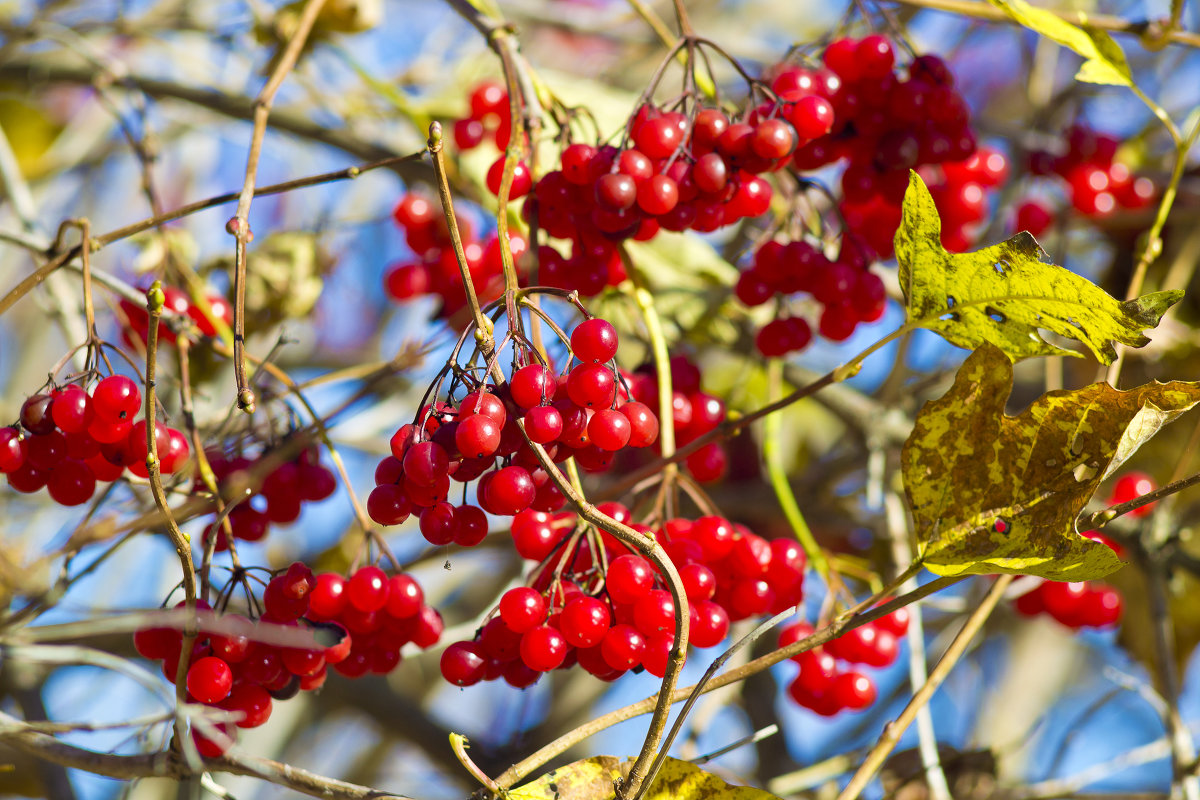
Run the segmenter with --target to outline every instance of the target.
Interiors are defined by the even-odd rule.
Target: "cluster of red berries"
[[[454,643],[442,654],[441,669],[446,680],[460,687],[500,678],[521,689],[537,681],[542,673],[576,665],[607,682],[639,667],[662,678],[674,643],[675,613],[671,595],[651,563],[606,533],[589,538],[573,514],[554,515],[528,510],[513,519],[512,534],[516,550],[528,559],[540,561],[529,586],[510,589],[473,640]],[[689,642],[700,649],[715,646],[727,636],[731,621],[777,612],[798,604],[803,598],[804,553],[791,539],[767,540],[718,516],[669,520],[658,530],[632,522],[629,510],[614,502],[597,507],[604,513],[663,544],[679,573],[689,604]]]
[[[975,244],[983,229],[988,210],[989,193],[999,189],[1007,180],[1009,173],[1008,159],[1002,152],[980,145],[975,153],[964,160],[944,163],[938,168],[923,167],[921,173],[931,192],[941,219],[941,238],[943,246],[951,252],[964,252]]]
[[[396,264],[389,268],[384,277],[385,290],[393,299],[401,301],[428,294],[437,294],[442,302],[440,315],[447,318],[466,306],[466,297],[456,257],[441,209],[420,194],[403,195],[393,210],[393,220],[405,232],[406,242],[416,257],[413,261]],[[469,224],[464,219],[458,219],[466,262],[480,300],[485,304],[499,297],[503,289],[500,242],[494,234],[485,241],[476,240]],[[527,249],[526,240],[514,232],[510,237],[510,247],[514,259],[518,259]]]
[[[1113,626],[1120,622],[1123,611],[1123,599],[1117,588],[1098,582],[1070,582],[1040,581],[1032,589],[1016,598],[1013,605],[1020,614],[1031,617],[1044,612],[1063,625],[1072,628],[1091,627],[1100,628]],[[1108,506],[1123,504],[1156,490],[1157,484],[1147,473],[1130,470],[1117,479],[1108,498]],[[1125,555],[1122,547],[1098,531],[1090,530],[1080,534],[1110,547],[1120,558]],[[1154,503],[1150,503],[1129,512],[1129,517],[1144,518],[1153,512]]]
[[[487,533],[486,512],[510,517],[528,508],[551,511],[562,507],[564,500],[522,435],[521,427],[532,442],[542,445],[557,463],[573,456],[584,470],[601,471],[610,467],[615,453],[626,447],[647,447],[658,435],[658,419],[646,404],[628,400],[617,388],[622,375],[611,363],[618,347],[617,333],[607,321],[595,317],[576,326],[569,340],[577,365],[561,377],[539,362],[519,367],[503,385],[477,387],[458,402],[426,405],[419,414],[417,423],[403,425],[391,438],[392,455],[383,459],[375,471],[376,486],[368,498],[367,511],[381,525],[398,525],[414,512],[420,516],[422,534],[433,544],[477,545]],[[447,501],[451,479],[463,484],[478,478],[476,503],[455,506]]]
[[[892,239],[900,219],[900,208],[908,182],[908,170],[924,165],[960,161],[975,153],[976,141],[969,124],[969,108],[955,89],[953,76],[942,59],[931,55],[917,56],[904,71],[898,67],[891,43],[882,35],[871,35],[859,40],[844,38],[832,42],[823,52],[824,71],[790,65],[776,66],[770,73],[772,89],[785,101],[797,94],[815,93],[830,103],[834,124],[829,133],[795,150],[793,165],[799,172],[820,168],[844,158],[850,162],[841,177],[841,212],[849,230],[858,234],[882,258],[893,253]]]
[[[898,656],[900,638],[908,631],[909,613],[903,607],[877,620],[854,629],[820,647],[803,652],[792,657],[801,670],[787,687],[788,695],[799,705],[823,716],[832,717],[844,710],[861,711],[872,705],[877,695],[875,684],[870,677],[855,669],[840,668],[838,662],[877,668],[889,666]],[[811,635],[815,631],[811,625],[801,622],[783,628],[779,638],[779,647],[784,647]]]
[[[726,404],[719,398],[701,390],[701,370],[682,353],[671,357],[669,365],[672,382],[671,421],[677,446],[681,447],[708,433],[727,419]],[[684,466],[699,483],[711,483],[721,480],[728,472],[729,462],[725,444],[719,440],[704,445],[685,458]],[[659,403],[657,374],[653,363],[648,363],[627,377],[632,398],[649,407],[657,409]]]
[[[457,148],[466,151],[481,145],[488,133],[492,133],[492,140],[498,149],[503,150],[507,147],[511,138],[512,126],[509,95],[503,84],[493,80],[485,80],[476,85],[469,95],[468,100],[470,113],[467,117],[457,120],[452,127],[452,136]]]
[[[262,641],[255,634],[257,623],[239,614],[206,615],[187,662],[186,687],[191,700],[240,715],[236,722],[216,723],[217,736],[194,727],[191,734],[201,756],[220,757],[236,740],[238,728],[252,728],[264,724],[272,712],[272,700],[288,700],[299,692],[317,690],[325,683],[328,665],[346,677],[359,677],[367,673],[387,674],[401,662],[400,647],[409,642],[426,649],[438,641],[444,626],[437,611],[423,602],[423,593],[416,581],[405,573],[389,577],[376,566],[361,567],[348,579],[333,573],[317,574],[299,561],[269,581],[261,599],[265,610],[259,622],[310,630],[315,646],[311,648],[279,646]],[[176,677],[182,650],[182,632],[176,628],[149,628],[136,631],[133,642],[138,653],[148,659],[162,661],[163,675],[172,682]],[[212,611],[208,602],[199,599],[196,606],[202,611]]]
[[[1033,175],[1058,177],[1065,189],[1076,213],[1089,218],[1103,218],[1121,209],[1134,210],[1143,208],[1152,202],[1158,191],[1152,179],[1133,175],[1128,166],[1116,159],[1120,143],[1116,138],[1098,133],[1080,125],[1074,125],[1068,129],[1064,138],[1065,152],[1060,155],[1047,151],[1035,151],[1030,155],[1029,170]],[[1034,236],[1040,235],[1055,221],[1055,213],[1049,206],[1037,200],[1027,200],[1018,206],[1016,216],[1016,229],[1029,231]]]
[[[336,489],[335,475],[320,462],[320,448],[307,446],[294,458],[274,464],[246,503],[242,501],[227,514],[233,539],[248,541],[258,541],[265,537],[271,523],[289,525],[299,519],[303,503],[321,501],[331,496]],[[272,463],[279,459],[268,450],[253,459],[243,456],[226,456],[218,451],[207,452],[209,462],[219,487],[233,487],[236,493],[253,484],[249,476],[260,462]],[[206,546],[210,536],[216,535],[215,552],[227,550],[228,543],[220,525],[215,523],[205,529],[204,542]],[[197,492],[207,489],[198,479],[194,487]]]
[[[817,328],[821,336],[832,341],[843,341],[853,333],[859,323],[878,321],[885,311],[887,298],[882,278],[869,270],[870,259],[855,235],[844,235],[841,252],[836,260],[830,260],[819,246],[803,240],[785,243],[774,240],[766,242],[755,251],[751,267],[741,273],[735,288],[736,297],[748,306],[762,305],[777,296],[808,294],[822,305]],[[805,349],[812,341],[813,333],[809,322],[801,315],[777,316],[756,333],[755,344],[760,353],[768,357],[777,357]]]
[[[1016,598],[1013,604],[1017,611],[1023,615],[1032,617],[1044,612],[1061,624],[1070,628],[1093,627],[1100,628],[1115,625],[1119,622],[1123,609],[1123,600],[1117,589],[1102,583],[1085,581],[1081,582],[1067,582],[1042,580],[1032,589]]]
[[[774,191],[761,174],[786,167],[797,146],[829,132],[834,120],[829,103],[814,94],[785,102],[764,104],[747,112],[744,121],[732,121],[718,108],[702,108],[691,117],[682,113],[643,105],[630,120],[628,134],[632,146],[621,148],[574,143],[563,150],[559,169],[540,178],[522,212],[552,237],[571,241],[572,252],[568,258],[549,246],[539,249],[540,282],[591,296],[626,277],[611,243],[629,238],[648,241],[660,230],[711,232],[742,219],[766,213]]]
[[[217,334],[216,327],[200,306],[194,303],[186,292],[176,287],[163,287],[164,310],[190,319],[203,335],[211,337]],[[128,322],[128,328],[123,331],[124,342],[130,347],[134,347],[135,337],[144,346],[148,340],[149,316],[144,306],[122,298],[120,307]],[[228,327],[233,325],[233,308],[225,297],[213,291],[209,291],[204,294],[213,319],[222,320]],[[157,336],[160,343],[175,343],[176,335],[169,325],[160,321]]]
[[[19,492],[32,493],[46,487],[53,500],[63,506],[76,506],[88,502],[94,494],[97,481],[110,482],[119,479],[126,469],[138,477],[148,478],[146,421],[134,421],[141,407],[141,393],[135,381],[123,375],[113,375],[99,381],[90,392],[76,383],[29,397],[21,407],[19,426],[0,428],[0,472],[6,473],[9,485]],[[156,421],[156,436],[160,473],[171,474],[182,466],[191,452],[185,435]]]

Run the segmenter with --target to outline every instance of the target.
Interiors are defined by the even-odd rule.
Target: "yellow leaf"
[[[1132,86],[1133,82],[1129,66],[1119,45],[1104,31],[1085,25],[1081,27],[1072,24],[1050,11],[1033,6],[1023,0],[989,0],[992,4],[1005,12],[1016,22],[1074,51],[1084,57],[1085,61],[1075,77],[1080,81],[1101,84]]]
[[[611,756],[600,756],[575,762],[552,771],[523,786],[508,792],[512,800],[608,800],[615,797],[615,781],[624,780],[633,762],[629,759],[623,761]],[[644,795],[645,800],[779,800],[775,796],[756,788],[732,785],[689,762],[667,758],[654,783]]]
[[[1164,313],[1184,296],[1180,290],[1156,292],[1122,303],[1080,275],[1048,262],[1048,257],[1029,233],[1022,232],[1002,243],[971,252],[955,254],[946,251],[940,241],[941,224],[933,198],[920,176],[912,171],[904,200],[902,223],[896,233],[895,248],[908,320],[938,333],[955,345],[971,350],[988,341],[1015,359],[1051,354],[1080,355],[1045,341],[1042,330],[1084,343],[1103,364],[1116,359],[1115,342],[1138,348],[1150,341],[1141,331],[1157,326]]]
[[[902,453],[903,476],[925,567],[940,575],[1006,573],[1029,574],[1057,580],[1091,580],[1117,570],[1121,563],[1109,548],[1078,535],[1074,522],[1101,481],[1161,428],[1200,401],[1200,384],[1189,382],[1153,383],[1122,392],[1100,382],[1081,389],[1046,393],[1015,418],[1003,412],[1012,384],[1012,362],[999,348],[985,343],[964,362],[950,391],[923,407]]]

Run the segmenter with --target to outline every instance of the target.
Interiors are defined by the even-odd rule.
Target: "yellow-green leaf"
[[[1092,83],[1131,86],[1133,82],[1130,69],[1120,46],[1104,31],[1085,24],[1081,27],[1072,24],[1050,11],[1033,6],[1023,0],[989,0],[993,5],[1001,9],[1016,22],[1072,50],[1086,59],[1075,77],[1080,81]],[[1081,14],[1081,22],[1087,18]]]
[[[624,779],[633,763],[631,759],[622,760],[609,756],[600,756],[575,762],[552,771],[508,793],[512,800],[608,800],[615,797],[614,781]],[[779,800],[775,796],[756,788],[730,785],[720,778],[688,762],[667,758],[654,783],[644,795],[645,800]]]
[[[903,478],[925,566],[939,575],[1006,573],[1030,574],[1058,580],[1092,580],[1116,570],[1121,564],[1109,548],[1078,535],[1074,522],[1103,479],[1155,432],[1200,401],[1200,382],[1152,383],[1124,392],[1099,382],[1078,390],[1047,392],[1017,417],[1003,413],[1012,385],[1013,365],[1000,349],[984,343],[960,368],[953,386],[943,397],[925,404],[902,451]]]
[[[941,223],[932,196],[919,175],[912,171],[904,202],[902,223],[895,237],[900,283],[906,299],[908,319],[937,332],[957,346],[971,350],[988,341],[1015,359],[1050,354],[1080,355],[1045,341],[1039,332],[1039,328],[1085,344],[1105,365],[1116,359],[1115,341],[1138,348],[1149,341],[1141,331],[1155,327],[1166,310],[1183,296],[1183,291],[1156,292],[1127,302],[1118,301],[1090,281],[1051,262],[1030,234],[1022,232],[1002,243],[973,252],[952,255],[941,246]]]

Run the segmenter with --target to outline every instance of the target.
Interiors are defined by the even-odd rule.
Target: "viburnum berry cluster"
[[[471,150],[483,143],[487,134],[492,134],[492,140],[499,151],[507,148],[511,138],[512,128],[510,97],[504,85],[496,80],[484,80],[474,86],[468,97],[469,115],[456,121],[452,127],[452,135],[456,146],[461,150]]]
[[[788,696],[799,705],[823,716],[833,717],[842,711],[863,711],[876,701],[877,691],[874,682],[868,675],[844,665],[861,665],[874,668],[886,667],[894,663],[899,653],[900,641],[908,629],[909,615],[906,609],[901,608],[879,619],[851,630],[821,646],[795,655],[790,659],[799,665],[799,672],[787,687]],[[812,635],[814,628],[804,621],[787,626],[780,632],[778,644],[781,648]]]
[[[0,429],[0,472],[5,473],[10,486],[19,492],[34,493],[45,487],[53,500],[63,506],[78,506],[92,499],[98,482],[111,482],[120,479],[126,470],[140,478],[148,477],[146,420],[136,420],[141,407],[141,392],[135,380],[115,373],[97,382],[90,391],[78,383],[71,383],[30,396],[21,407],[19,424]],[[154,423],[160,473],[172,474],[187,461],[190,450],[185,434],[160,422]]]
[[[197,609],[202,612],[201,629],[188,656],[185,680],[190,700],[240,715],[235,722],[216,723],[216,736],[193,725],[191,734],[200,755],[211,758],[222,755],[237,740],[237,728],[257,728],[271,716],[273,701],[287,700],[302,691],[314,691],[324,685],[329,667],[350,678],[391,672],[401,661],[400,649],[409,642],[425,650],[438,642],[444,627],[439,612],[425,604],[422,588],[409,574],[388,575],[376,565],[362,566],[347,578],[332,572],[315,575],[307,565],[297,561],[268,582],[262,594],[263,613],[257,620],[235,613],[214,613],[208,601],[197,599]],[[160,661],[164,677],[175,682],[184,641],[180,628],[151,626],[135,632],[134,647],[144,658]],[[308,630],[314,644],[310,647],[280,646],[268,642],[261,631],[266,626]]]
[[[719,397],[701,390],[701,369],[684,354],[671,356],[669,364],[672,390],[670,423],[673,429],[675,445],[683,446],[713,430],[728,418],[726,404]],[[725,444],[719,440],[706,444],[687,456],[682,464],[699,483],[710,483],[721,480],[728,473],[729,461]],[[648,407],[658,409],[659,385],[654,363],[647,363],[627,377],[631,396]],[[658,453],[659,447],[656,441],[654,449]]]
[[[231,534],[235,540],[258,541],[266,536],[272,523],[285,525],[298,521],[304,503],[321,501],[332,495],[336,489],[336,480],[333,472],[320,463],[320,449],[314,446],[304,447],[293,457],[287,458],[277,455],[288,447],[286,441],[275,450],[267,449],[254,458],[238,455],[227,455],[215,450],[205,453],[221,491],[232,499],[234,494],[253,486],[250,496],[238,495],[241,500],[227,515]],[[216,535],[215,552],[222,552],[228,548],[228,542],[218,521],[205,528],[204,539],[206,546],[211,536]],[[197,478],[193,491],[207,491],[207,487]],[[252,476],[261,472],[257,480]]]
[[[742,272],[735,288],[736,297],[748,306],[762,305],[777,296],[781,298],[780,313],[758,331],[754,342],[760,353],[768,357],[777,357],[804,350],[813,340],[813,329],[803,315],[793,312],[792,304],[782,296],[805,293],[822,306],[817,329],[823,337],[832,341],[842,341],[848,338],[860,323],[877,321],[883,314],[888,300],[882,278],[869,270],[869,261],[853,234],[842,237],[842,250],[836,260],[828,259],[820,246],[805,240],[786,242],[772,240],[764,243],[755,251],[751,268]]]
[[[415,256],[415,260],[392,265],[385,274],[384,283],[388,295],[399,302],[433,293],[441,299],[440,316],[449,317],[466,306],[464,290],[456,257],[441,209],[420,194],[410,193],[403,196],[393,210],[393,219],[404,232],[407,245]],[[503,292],[502,268],[499,239],[493,234],[483,242],[476,239],[469,224],[460,219],[459,225],[466,261],[481,301],[485,303],[495,300]],[[527,243],[519,234],[511,233],[509,239],[513,259],[518,259],[527,250]]]
[[[633,670],[643,669],[662,678],[675,640],[675,609],[664,580],[650,562],[607,533],[597,532],[570,512],[555,515],[528,509],[513,518],[513,544],[522,556],[537,563],[528,585],[508,590],[473,640],[454,643],[442,655],[441,670],[446,680],[460,687],[501,678],[518,689],[534,684],[544,672],[576,666],[607,682]],[[721,517],[673,518],[657,529],[633,522],[629,509],[617,503],[603,503],[597,509],[663,545],[678,570],[689,605],[689,643],[698,648],[717,646],[728,634],[730,622],[773,613],[795,606],[803,599],[804,554],[795,541],[781,538],[769,541]]]
[[[211,318],[206,313],[184,290],[175,287],[163,286],[162,290],[164,301],[163,310],[191,320],[202,335],[212,337],[218,335],[213,320],[220,320],[227,326],[233,326],[233,308],[224,296],[212,290],[207,290],[204,296]],[[122,331],[123,341],[132,349],[138,341],[144,347],[148,341],[149,315],[144,305],[123,298],[119,304],[128,324]],[[176,333],[166,321],[160,321],[157,334],[157,342],[174,344],[177,338]]]
[[[1084,627],[1102,628],[1116,625],[1120,620],[1123,610],[1123,599],[1115,588],[1103,583],[1094,581],[1070,582],[1042,580],[1033,588],[1015,599],[1013,605],[1020,614],[1031,617],[1044,612],[1064,626],[1076,629]]]
[[[553,512],[565,502],[524,437],[542,446],[556,463],[573,457],[584,470],[601,471],[611,466],[614,454],[626,447],[648,447],[658,436],[658,421],[652,409],[617,388],[625,379],[613,361],[619,343],[615,329],[604,319],[591,318],[576,327],[570,337],[571,352],[578,362],[561,376],[539,361],[517,367],[503,383],[474,385],[459,401],[425,404],[414,423],[403,425],[391,438],[392,455],[382,459],[375,473],[376,487],[368,497],[367,512],[380,525],[397,525],[417,512],[424,537],[433,544],[477,545],[487,534],[486,513],[510,517],[528,508]],[[449,504],[450,480],[464,484],[477,480],[476,503]]]
[[[1055,183],[1065,191],[1071,207],[1083,217],[1097,219],[1109,216],[1120,210],[1136,210],[1148,207],[1155,199],[1159,191],[1151,178],[1135,175],[1125,163],[1118,159],[1120,140],[1079,125],[1072,125],[1065,133],[1058,153],[1047,150],[1033,151],[1029,157],[1029,170],[1032,175],[1056,178]],[[1017,230],[1025,230],[1038,237],[1055,222],[1056,211],[1043,200],[1027,199],[1017,206],[1015,224]]]
[[[815,92],[831,104],[834,123],[829,133],[795,150],[793,165],[799,171],[815,170],[844,158],[849,162],[841,178],[842,200],[839,208],[848,230],[859,234],[880,258],[892,255],[892,240],[900,219],[900,207],[908,181],[908,171],[924,165],[961,161],[975,153],[976,139],[969,123],[969,109],[955,88],[954,77],[943,60],[933,55],[916,56],[905,68],[898,64],[891,42],[883,35],[870,35],[861,39],[843,38],[831,42],[822,53],[825,70],[814,70],[792,65],[779,65],[770,72],[772,89],[785,101],[797,94]]]

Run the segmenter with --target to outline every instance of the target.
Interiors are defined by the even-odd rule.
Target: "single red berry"
[[[521,660],[531,669],[541,672],[545,672],[555,669],[561,665],[566,657],[569,646],[562,634],[554,628],[544,625],[532,629],[523,635],[520,647]]]
[[[518,587],[509,590],[502,596],[499,605],[500,615],[509,629],[517,633],[525,633],[542,624],[546,620],[547,604],[545,599],[537,590],[526,587]]]
[[[363,612],[376,611],[384,607],[388,598],[388,579],[383,570],[373,565],[368,565],[359,568],[351,577],[346,586],[346,595],[350,605]]]
[[[618,410],[608,409],[603,409],[594,414],[588,424],[588,436],[595,445],[605,451],[617,451],[626,446],[630,441],[632,427],[628,417]]]
[[[567,394],[574,403],[582,408],[606,408],[612,405],[616,395],[616,381],[610,369],[601,363],[582,363],[573,368],[568,379]]]
[[[628,444],[632,447],[646,447],[654,443],[657,439],[659,431],[659,422],[653,411],[646,405],[640,402],[634,401],[623,404],[618,410],[630,421],[630,436]]]
[[[112,375],[100,381],[93,390],[92,401],[97,421],[112,423],[130,420],[136,416],[141,404],[141,394],[136,384],[128,377],[121,375]]]
[[[642,598],[651,590],[654,580],[653,568],[644,558],[630,553],[619,557],[610,562],[605,584],[609,595],[616,604],[631,604]]]
[[[443,651],[440,662],[441,673],[448,682],[461,687],[474,685],[483,679],[487,663],[478,644],[474,642],[457,642],[452,644]]]
[[[568,643],[579,648],[589,648],[600,644],[611,625],[611,619],[607,605],[596,598],[580,595],[567,602],[562,611],[559,622],[562,632]]]
[[[622,670],[632,669],[640,664],[646,648],[646,638],[637,628],[629,624],[617,624],[608,630],[600,645],[603,658],[613,669]]]
[[[1109,501],[1109,505],[1119,505],[1130,501],[1156,490],[1157,486],[1150,475],[1136,470],[1123,474],[1115,483]],[[1145,517],[1152,513],[1156,503],[1149,503],[1129,512],[1130,516],[1137,517]]]
[[[233,681],[232,671],[226,662],[217,657],[207,656],[196,661],[188,670],[186,679],[188,692],[201,703],[213,704],[225,699],[231,692]]]
[[[540,406],[544,403],[553,401],[557,386],[556,377],[553,371],[547,367],[539,364],[533,364],[518,369],[513,375],[509,383],[511,398],[520,407],[530,409]]]

